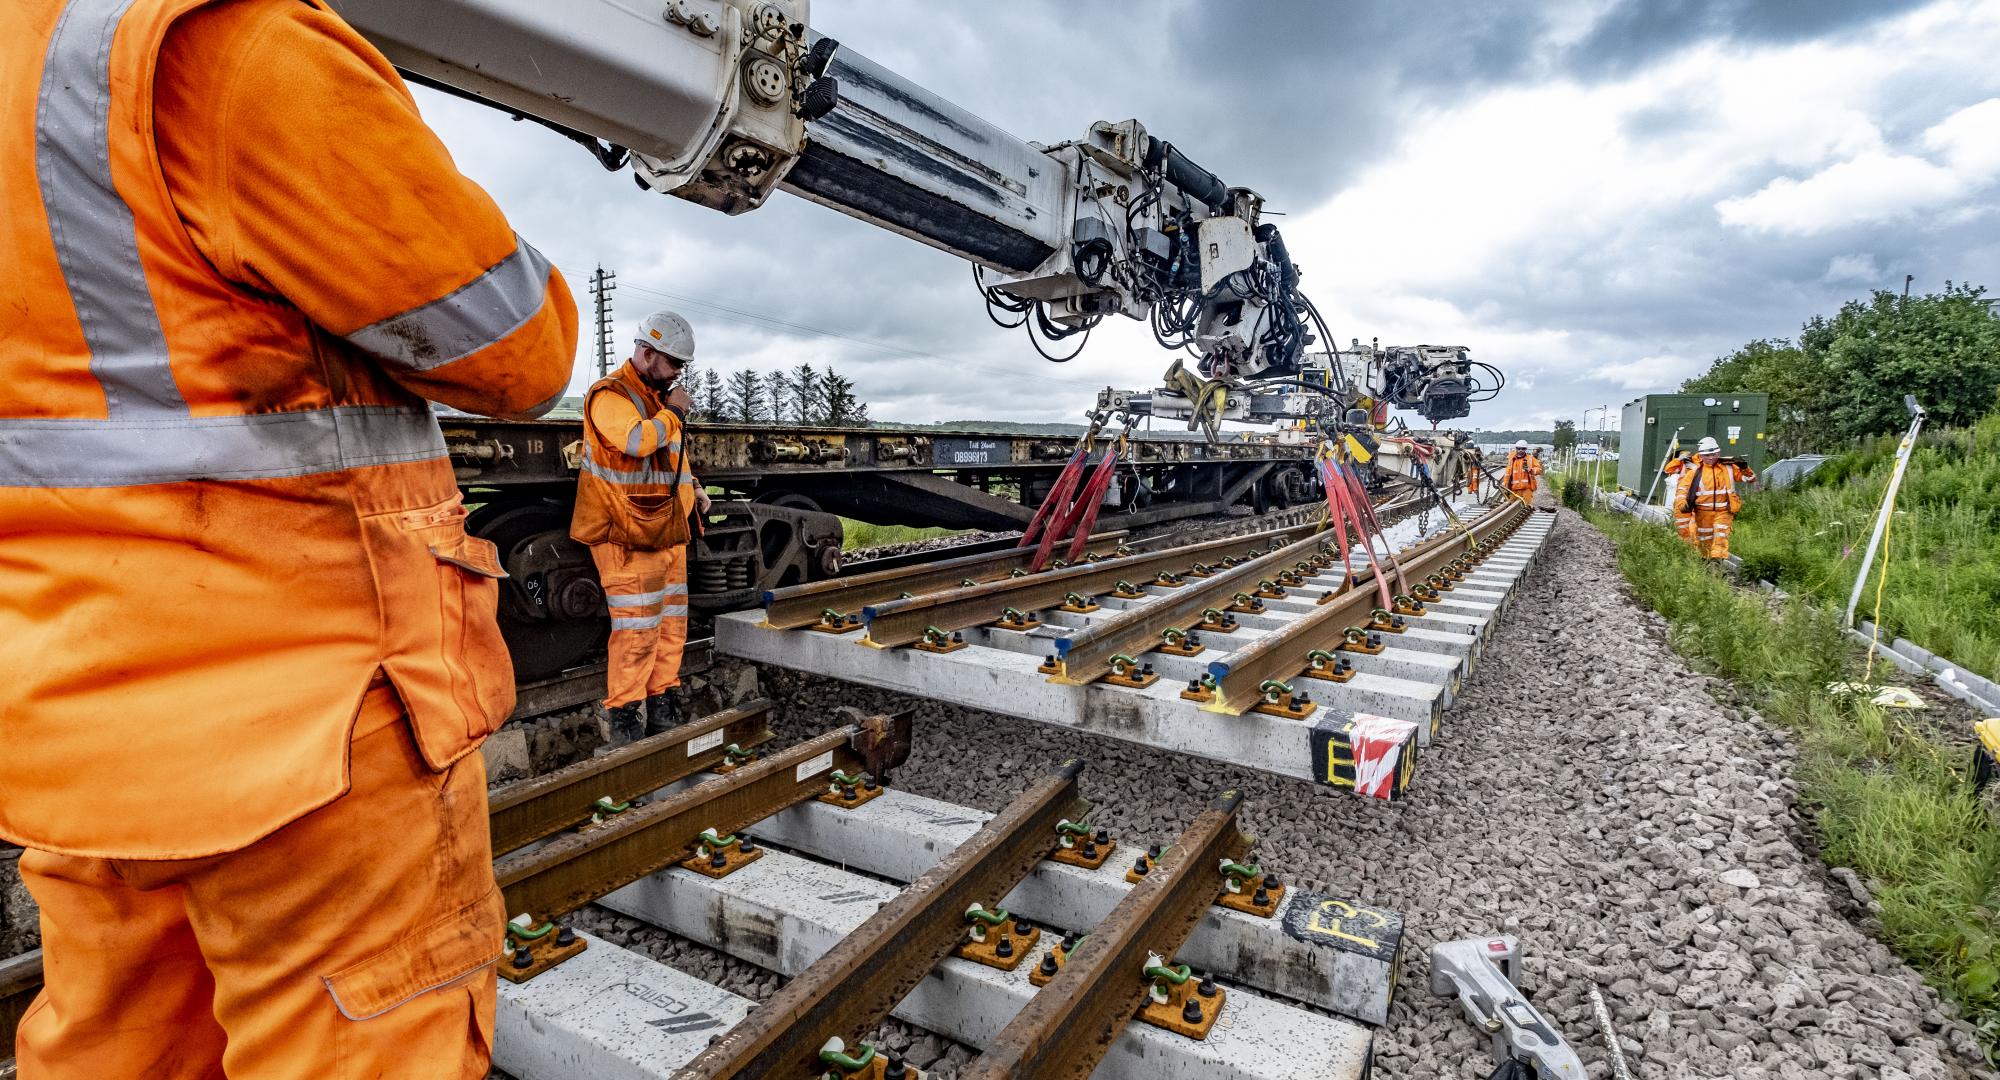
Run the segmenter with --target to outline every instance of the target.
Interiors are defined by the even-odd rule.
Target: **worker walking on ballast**
[[[1507,459],[1503,482],[1507,490],[1532,505],[1542,470],[1541,461],[1530,454],[1525,440],[1518,440]]]
[[[19,0],[0,48],[0,94],[10,105],[0,145],[0,250],[12,311],[0,330],[0,671],[0,837],[27,847],[18,869],[39,906],[47,982],[20,1022],[15,1048],[22,1080],[393,1077],[481,1080],[489,1070],[507,915],[493,870],[481,741],[513,711],[514,675],[495,615],[502,568],[494,544],[473,535],[432,401],[483,415],[534,418],[561,398],[574,362],[578,317],[563,279],[453,163],[389,61],[323,4],[282,0]]]
[[[1734,517],[1741,508],[1742,500],[1736,489],[1737,483],[1755,483],[1756,476],[1749,466],[1738,459],[1721,459],[1719,445],[1713,437],[1704,437],[1697,446],[1696,457],[1679,504],[1693,515],[1696,548],[1705,560],[1716,563],[1727,558]]]
[[[611,620],[605,700],[614,745],[679,725],[682,713],[674,696],[687,634],[688,600],[688,551],[693,523],[710,508],[709,496],[689,470],[683,432],[691,399],[677,381],[694,352],[694,337],[687,320],[672,312],[657,312],[641,320],[631,359],[588,391],[584,411],[584,455],[570,535],[591,548]]]

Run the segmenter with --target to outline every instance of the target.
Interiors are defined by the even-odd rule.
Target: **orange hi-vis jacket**
[[[494,618],[499,567],[491,544],[472,538],[430,400],[493,415],[537,415],[562,394],[573,361],[577,322],[568,289],[544,257],[515,236],[491,199],[456,171],[390,64],[350,28],[319,12],[345,47],[267,70],[242,74],[223,101],[176,96],[188,79],[156,74],[167,29],[204,0],[20,0],[0,49],[0,255],[10,313],[0,328],[0,674],[0,837],[36,848],[89,857],[175,859],[237,850],[345,793],[351,728],[369,684],[384,672],[406,707],[421,756],[438,770],[472,750],[511,711],[512,673]]]
[[[1517,453],[1510,454],[1504,479],[1509,491],[1522,492],[1533,491],[1537,485],[1537,478],[1541,471],[1540,463],[1529,454]]]
[[[1755,474],[1747,465],[1721,461],[1714,464],[1702,464],[1698,458],[1689,466],[1691,474],[1685,481],[1684,498],[1680,508],[1686,511],[1725,511],[1732,514],[1740,510],[1742,503],[1735,484],[1755,482]]]
[[[570,536],[582,544],[613,544],[630,550],[657,551],[685,544],[690,539],[689,518],[696,504],[695,484],[683,446],[683,418],[628,362],[589,389],[585,403],[584,449]]]

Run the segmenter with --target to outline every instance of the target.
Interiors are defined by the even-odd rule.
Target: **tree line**
[[[809,426],[856,426],[869,424],[868,404],[858,396],[854,382],[836,371],[830,363],[820,370],[804,362],[789,370],[766,373],[744,368],[725,375],[713,367],[703,367],[698,372],[692,364],[681,378],[693,400],[692,417],[694,421],[787,424]]]
[[[1909,297],[1878,289],[1869,298],[1850,300],[1832,317],[1816,315],[1805,322],[1796,338],[1757,339],[1714,361],[1707,372],[1682,384],[1683,392],[1709,393],[1768,392],[1772,449],[1787,454],[1842,448],[1866,436],[1900,431],[1908,422],[1902,397],[1913,393],[1937,425],[1965,427],[2000,406],[2000,321],[1982,287],[1947,282],[1943,292]]]

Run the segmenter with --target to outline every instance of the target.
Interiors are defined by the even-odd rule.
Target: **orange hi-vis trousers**
[[[1735,514],[1727,510],[1696,509],[1692,514],[1694,526],[1694,543],[1697,550],[1706,560],[1725,560],[1729,554],[1729,542]]]
[[[677,545],[658,551],[630,550],[615,544],[590,545],[611,618],[605,708],[615,708],[677,687],[687,632],[688,600],[687,545]]]
[[[46,984],[20,1024],[16,1045],[21,1080],[208,1080],[223,1076],[274,1080],[397,1077],[479,1080],[488,1074],[495,1009],[495,962],[503,955],[504,911],[492,870],[484,761],[476,752],[436,774],[418,752],[403,707],[385,682],[366,694],[352,733],[348,793],[242,849],[201,859],[161,861],[95,859],[28,850],[20,860],[21,877],[41,907]]]

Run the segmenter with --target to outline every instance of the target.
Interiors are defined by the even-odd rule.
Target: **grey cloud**
[[[1627,73],[1674,51],[1706,40],[1731,40],[1755,43],[1789,43],[1853,29],[1921,6],[1920,0],[1618,0],[1565,56],[1566,65],[1577,73],[1600,77]]]

